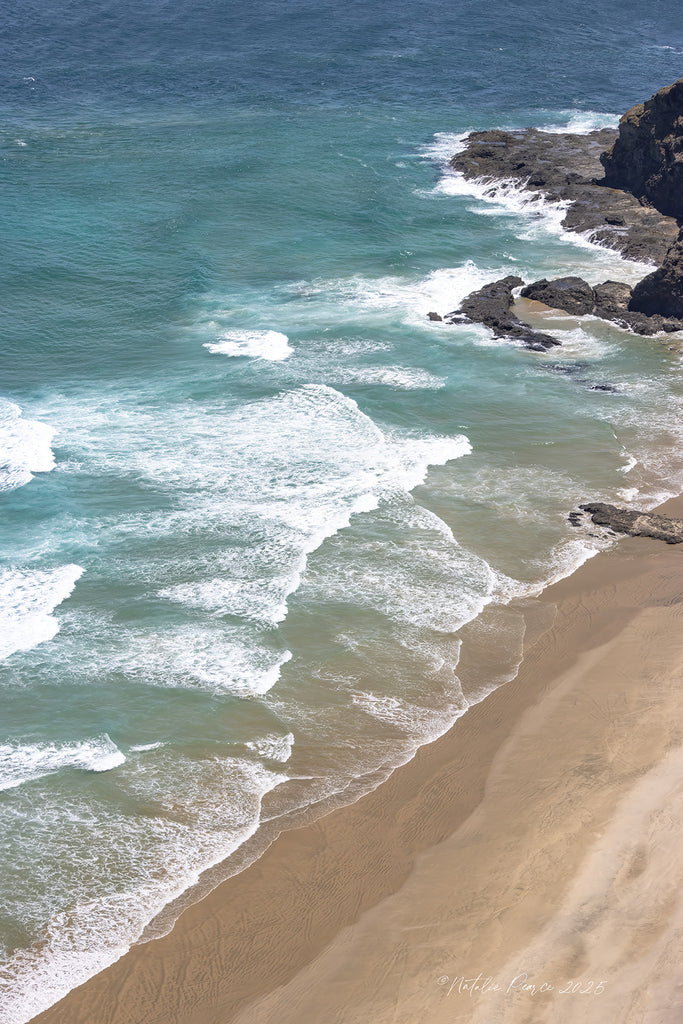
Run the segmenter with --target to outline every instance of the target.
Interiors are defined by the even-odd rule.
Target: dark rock
[[[631,292],[627,285],[609,281],[593,288],[579,277],[536,282],[523,290],[522,295],[573,315],[595,315],[642,335],[683,330],[683,235],[674,217],[683,218],[683,78],[623,115],[618,133],[608,128],[582,135],[548,133],[535,130],[470,132],[465,149],[453,157],[450,165],[469,179],[478,179],[493,198],[511,182],[548,200],[568,202],[563,224],[566,229],[588,233],[593,240],[617,250],[630,259],[660,263],[659,268],[642,280]],[[506,306],[496,291],[497,282],[467,297],[458,315],[487,325],[499,336],[521,338],[530,348],[547,348],[558,341],[533,330],[510,311],[511,299]],[[455,323],[457,313],[447,318]]]
[[[626,283],[607,280],[594,288],[595,300],[595,315],[605,319],[612,319],[627,312],[631,296],[631,287]]]
[[[465,149],[452,158],[451,166],[469,179],[479,179],[489,186],[492,195],[502,187],[502,179],[512,180],[522,185],[531,193],[537,193],[552,201],[571,201],[562,224],[567,230],[590,233],[593,239],[621,252],[628,258],[660,264],[678,232],[676,221],[643,204],[637,198],[625,191],[604,186],[600,154],[614,144],[617,132],[610,128],[581,135],[546,133],[534,128],[511,132],[497,130],[470,133]]]
[[[585,376],[586,371],[590,369],[590,364],[583,362],[573,362],[571,363],[551,363],[545,364],[544,368],[549,372],[573,378],[572,379],[578,384],[591,391],[598,391],[617,394],[619,390],[613,385],[607,382],[597,382]],[[572,513],[578,515],[581,513]]]
[[[644,278],[634,287],[628,310],[646,314],[680,318],[683,317],[683,239],[679,239],[677,243],[671,247],[662,264],[658,269]]]
[[[429,321],[436,321],[440,322],[444,318],[435,312],[431,311],[427,314]]]
[[[568,516],[568,521],[570,525],[574,527],[578,527],[582,525],[583,516],[583,512],[571,512]]]
[[[595,295],[594,290],[589,284],[579,277],[570,276],[549,281],[543,279],[523,288],[521,293],[522,297],[539,301],[553,308],[561,309],[573,315],[585,315],[593,312],[595,305]]]
[[[580,509],[589,513],[593,522],[597,525],[606,527],[618,533],[623,533],[633,536],[642,536],[664,540],[667,544],[683,543],[683,519],[676,519],[645,512],[622,509],[612,505],[601,503],[579,505]]]
[[[683,218],[683,78],[661,89],[648,100],[629,109],[620,120],[618,137],[610,150],[600,157],[605,170],[605,185],[629,191],[637,197],[646,200],[662,213],[672,217]]]
[[[523,284],[523,279],[511,275],[491,283],[473,292],[464,299],[459,309],[446,315],[445,320],[450,323],[472,322],[482,324],[491,329],[496,337],[519,340],[529,349],[540,351],[559,345],[559,341],[551,336],[535,330],[510,311],[513,302],[512,289]]]
[[[549,281],[542,279],[523,288],[521,293],[522,297],[539,301],[555,309],[560,309],[572,315],[593,315],[641,335],[652,336],[663,331],[669,332],[683,330],[683,319],[674,318],[668,308],[665,315],[655,312],[651,314],[634,309],[633,297],[636,293],[628,285],[618,282],[608,281],[593,288],[579,277],[567,277]],[[651,299],[653,308],[660,302],[666,306],[665,294],[675,294],[675,288],[671,280],[675,275],[675,267],[668,272],[667,285],[659,288],[656,298]],[[683,283],[683,266],[678,287]],[[654,279],[659,271],[643,280]]]

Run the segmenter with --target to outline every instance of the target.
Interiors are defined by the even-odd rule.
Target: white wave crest
[[[73,564],[50,570],[33,570],[9,569],[0,571],[0,660],[6,658],[15,652],[29,650],[55,636],[59,628],[58,622],[51,612],[71,594],[76,582],[83,572],[82,568]]]
[[[218,341],[213,343],[205,343],[203,347],[213,354],[219,354],[235,357],[245,357],[258,358],[270,361],[281,361],[286,359],[293,351],[285,334],[271,330],[235,330],[226,330],[221,334]]]
[[[28,483],[36,472],[50,472],[55,466],[51,444],[55,431],[48,425],[40,422],[24,419],[21,409],[13,403],[0,398],[0,491],[18,488]]]
[[[0,790],[15,788],[25,782],[53,774],[65,768],[75,768],[88,771],[99,772],[108,771],[124,762],[126,758],[106,733],[92,740],[85,740],[70,744],[24,744],[17,742],[0,744]]]
[[[305,288],[308,297],[319,296],[339,307],[347,309],[352,316],[378,314],[384,319],[391,314],[399,316],[404,322],[423,328],[439,329],[438,322],[431,323],[425,319],[428,311],[452,311],[471,292],[496,278],[511,273],[510,264],[482,268],[470,259],[458,266],[439,268],[421,278],[387,277],[377,278],[355,277],[332,280],[319,280],[306,283]],[[420,374],[426,385],[425,371],[411,370],[411,374]],[[382,368],[389,372],[402,370],[405,368]],[[367,371],[363,366],[358,372]],[[304,285],[300,284],[299,289],[303,290]],[[433,384],[440,378],[433,378]]]
[[[329,386],[309,385],[244,408],[223,425],[229,445],[229,459],[219,471],[214,449],[211,468],[215,487],[232,498],[225,524],[237,535],[252,523],[248,544],[226,556],[224,574],[176,584],[160,591],[162,597],[222,614],[233,614],[272,624],[282,621],[287,611],[287,598],[298,588],[308,555],[326,539],[347,526],[354,514],[372,510],[387,496],[412,489],[424,481],[428,467],[462,457],[472,449],[463,435],[414,437],[384,432],[352,400]]]
[[[620,115],[616,114],[593,111],[585,111],[570,109],[559,113],[553,123],[542,126],[540,130],[546,133],[557,134],[587,134],[593,131],[608,128],[618,128]]]
[[[129,675],[148,685],[203,690],[215,693],[232,693],[242,696],[261,696],[268,692],[279,680],[282,667],[293,657],[289,650],[274,651],[260,642],[259,635],[241,636],[238,630],[218,624],[184,626],[161,631],[129,631],[119,651],[108,653],[108,668],[118,666]]]
[[[406,390],[437,390],[443,388],[446,383],[446,379],[435,375],[425,370],[415,368],[396,366],[383,367],[375,366],[360,366],[356,367],[340,367],[332,371],[334,378],[339,383],[346,384],[381,385]]]

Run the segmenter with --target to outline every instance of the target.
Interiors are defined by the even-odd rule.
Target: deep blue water
[[[285,4],[174,3],[23,3],[0,11],[0,161],[3,231],[0,403],[0,908],[2,1019],[19,1024],[122,953],[161,908],[258,830],[260,818],[366,789],[517,670],[522,641],[522,618],[507,602],[569,572],[603,543],[567,525],[566,515],[581,499],[603,497],[648,506],[681,489],[679,354],[663,344],[590,322],[553,321],[563,347],[547,357],[492,340],[483,329],[430,324],[426,312],[451,310],[468,291],[505,272],[532,278],[576,271],[592,280],[635,279],[646,271],[561,230],[562,212],[508,192],[496,202],[448,173],[447,161],[465,130],[492,126],[591,127],[615,123],[620,112],[682,74],[683,22],[674,3],[505,3]],[[469,673],[457,673],[462,642],[472,648]]]

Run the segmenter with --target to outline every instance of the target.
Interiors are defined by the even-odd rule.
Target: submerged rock
[[[605,185],[628,191],[640,199],[644,199],[662,213],[675,218],[683,218],[683,78],[655,93],[648,101],[633,106],[621,117],[618,137],[609,151],[600,157],[605,170]]]
[[[662,540],[670,544],[683,543],[683,519],[676,519],[652,513],[622,509],[609,504],[599,503],[581,504],[579,508],[590,514],[593,523],[600,526],[607,527],[616,532],[636,536],[643,536]]]
[[[496,337],[512,339],[520,341],[528,348],[534,350],[544,350],[561,344],[556,338],[535,330],[510,311],[513,301],[512,289],[524,283],[521,278],[511,275],[493,282],[469,294],[463,301],[458,310],[445,315],[444,320],[449,323],[458,323],[465,322],[480,323],[491,329]]]
[[[619,394],[619,389],[607,381],[597,381],[586,374],[591,368],[589,363],[583,362],[546,363],[544,369],[548,372],[572,378],[578,384],[590,391],[597,391],[614,394]],[[573,513],[579,516],[580,513]]]

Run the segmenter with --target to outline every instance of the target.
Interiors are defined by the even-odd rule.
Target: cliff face
[[[660,90],[650,99],[629,109],[621,118],[618,136],[612,148],[599,157],[605,169],[604,185],[628,191],[651,204],[663,214],[683,219],[683,78]]]
[[[643,279],[634,287],[628,310],[643,313],[647,315],[658,314],[668,317],[683,318],[683,237],[671,247],[662,264],[657,270]]]

